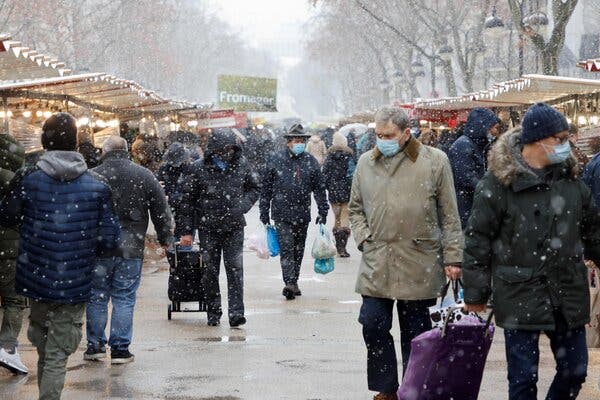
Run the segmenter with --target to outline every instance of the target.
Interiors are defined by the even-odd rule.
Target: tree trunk
[[[557,49],[546,49],[541,52],[543,67],[543,71],[545,75],[558,75],[558,61],[559,55]]]
[[[448,95],[448,96],[453,97],[457,96],[457,92],[456,85],[454,78],[454,73],[452,63],[451,61],[442,61]]]

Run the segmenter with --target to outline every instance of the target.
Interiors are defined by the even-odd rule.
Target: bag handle
[[[460,309],[464,309],[463,308],[462,306],[457,306],[455,307],[450,307],[447,309],[447,313],[442,330],[441,337],[445,337],[450,318],[453,312]],[[493,308],[488,317],[484,326],[484,337],[487,337],[489,334],[489,328],[494,315],[494,311]]]
[[[442,302],[443,300],[447,295],[447,294],[451,284],[452,288],[455,302],[458,302],[459,298],[459,291],[460,287],[464,287],[462,283],[462,280],[460,278],[456,280],[448,280],[448,282],[442,286],[442,289],[440,293],[441,298]]]

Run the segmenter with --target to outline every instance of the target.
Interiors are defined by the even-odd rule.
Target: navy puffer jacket
[[[83,156],[77,152],[51,151],[44,154],[35,166],[19,170],[10,184],[9,193],[0,203],[0,226],[14,226],[20,224],[20,239],[17,263],[16,288],[18,293],[36,300],[60,303],[80,303],[89,300],[92,281],[92,274],[98,249],[116,248],[120,232],[118,219],[114,213],[110,189],[101,176],[88,170]]]
[[[489,129],[499,122],[498,118],[491,110],[483,108],[475,108],[469,115],[464,130],[464,134],[453,143],[448,154],[452,168],[459,212],[461,220],[462,229],[465,229],[471,212],[475,191],[477,184],[484,174],[486,169],[486,149],[490,142],[487,136]]]

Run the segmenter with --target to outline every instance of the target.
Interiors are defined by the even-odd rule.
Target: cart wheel
[[[172,307],[170,303],[168,306],[168,320],[171,320],[172,318]]]

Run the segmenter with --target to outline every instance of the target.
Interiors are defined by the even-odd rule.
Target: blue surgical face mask
[[[377,146],[381,153],[386,157],[391,157],[395,155],[400,151],[400,147],[399,143],[397,139],[393,139],[387,140],[377,138]]]
[[[548,146],[542,144],[547,154],[549,160],[551,164],[559,164],[567,160],[571,153],[571,147],[569,141],[565,139],[564,143],[558,145]],[[552,147],[552,152],[548,151],[548,147]]]
[[[213,163],[218,169],[222,171],[226,171],[228,168],[228,163],[219,156],[215,155],[214,155],[212,159]]]
[[[295,155],[299,155],[303,153],[304,152],[306,148],[306,144],[304,143],[294,143],[292,147],[292,151]]]

